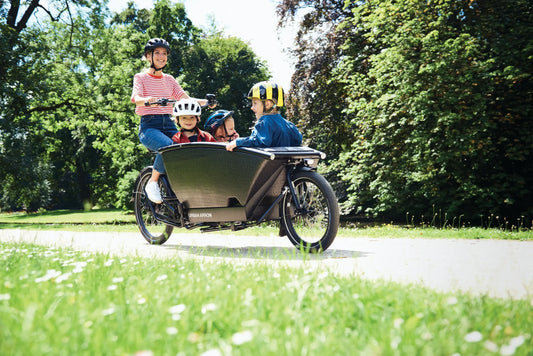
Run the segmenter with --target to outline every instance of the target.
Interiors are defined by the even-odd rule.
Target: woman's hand
[[[206,99],[197,99],[198,102],[202,107],[208,104],[208,100]],[[215,102],[207,107],[211,108],[209,109],[213,109],[217,106],[217,102]]]
[[[153,103],[159,99],[155,97],[142,97],[138,96],[136,97],[135,98],[135,102],[136,106],[145,106],[147,102],[148,103]]]

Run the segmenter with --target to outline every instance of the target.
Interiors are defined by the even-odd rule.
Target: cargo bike
[[[159,180],[163,201],[159,204],[151,202],[146,195],[145,187],[151,176],[153,167],[149,166],[143,169],[136,180],[133,197],[136,221],[142,235],[150,244],[161,245],[168,240],[174,228],[199,229],[203,232],[226,230],[237,231],[269,221],[280,222],[280,235],[286,235],[292,244],[300,250],[315,253],[323,252],[333,243],[338,230],[340,213],[336,196],[328,181],[316,171],[319,160],[325,158],[325,153],[306,147],[237,148],[232,152],[227,151],[223,143],[195,142],[168,146],[160,149],[166,171]]]

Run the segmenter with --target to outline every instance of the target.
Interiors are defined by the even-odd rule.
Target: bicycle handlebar
[[[178,101],[174,99],[162,98],[151,103],[147,101],[143,104],[146,106],[156,105],[163,106],[167,106],[169,102],[170,103],[174,103]],[[201,106],[202,109],[208,106],[210,106],[218,103],[216,99],[214,94],[206,94],[207,103],[206,104]]]

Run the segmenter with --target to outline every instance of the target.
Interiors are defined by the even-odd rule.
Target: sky
[[[217,29],[222,30],[225,35],[238,37],[249,44],[258,57],[266,62],[274,80],[288,90],[290,85],[290,79],[294,71],[294,59],[287,53],[294,42],[295,30],[291,26],[281,30],[277,29],[278,16],[274,13],[276,4],[274,0],[180,0],[185,6],[187,14],[195,26],[202,28],[208,28],[213,19]],[[127,1],[121,0],[110,0],[108,5],[111,11],[118,12],[122,11],[126,6]],[[133,0],[138,8],[152,9],[154,0]]]

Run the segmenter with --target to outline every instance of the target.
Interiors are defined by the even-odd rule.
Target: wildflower
[[[178,333],[178,329],[174,327],[168,327],[166,330],[167,334],[170,335],[174,335]]]
[[[113,260],[109,260],[105,262],[104,265],[105,266],[111,266],[113,262]]]
[[[169,312],[172,314],[179,314],[183,312],[186,308],[187,307],[183,304],[178,304],[180,305],[176,305],[169,308]]]
[[[503,345],[500,350],[500,354],[503,356],[507,356],[514,355],[514,352],[515,354],[517,348],[522,345],[525,341],[525,340],[524,336],[520,335],[520,336],[512,338],[509,343],[509,345]]]
[[[261,323],[259,321],[255,319],[251,319],[251,320],[244,321],[240,324],[245,327],[250,327],[257,326]]]
[[[209,304],[202,306],[202,311],[201,309],[202,314],[206,314],[206,312],[216,310],[216,305],[212,303],[209,303]]]
[[[156,280],[157,281],[162,281],[167,279],[167,275],[165,274],[162,275],[157,277]]]
[[[10,294],[0,294],[0,301],[5,301],[10,300]]]
[[[56,278],[56,283],[60,283],[66,280],[70,277],[71,273],[65,273],[61,275]]]
[[[144,304],[146,303],[146,299],[142,297],[138,299],[137,302],[139,304]]]
[[[113,284],[114,283],[118,283],[123,282],[124,278],[123,280],[123,277],[116,277],[112,279]]]
[[[222,356],[222,354],[220,350],[218,349],[210,349],[200,355],[202,356]]]
[[[482,335],[480,332],[476,331],[466,334],[464,338],[466,342],[472,342],[470,343],[478,342],[482,340]]]
[[[239,332],[235,333],[232,337],[232,340],[233,344],[238,345],[240,345],[250,341],[253,339],[253,335],[252,332],[248,331],[242,331],[244,332]]]
[[[139,350],[141,351],[137,351],[134,355],[135,356],[154,356],[154,353],[152,351],[148,350]]]
[[[485,349],[492,352],[497,352],[498,350],[498,346],[493,342],[489,340],[487,340],[484,344]]]
[[[393,338],[391,342],[391,348],[393,349],[397,349],[399,345],[401,342],[401,338],[398,336],[397,336]]]
[[[398,328],[404,323],[404,319],[400,318],[396,318],[393,322],[394,328]]]
[[[115,311],[114,307],[110,307],[112,308],[105,309],[102,311],[102,315],[106,316],[109,315],[113,314]]]
[[[36,283],[44,282],[57,277],[61,275],[61,272],[53,269],[51,270],[47,270],[46,274],[44,276],[40,277],[35,280]]]
[[[447,298],[447,304],[449,305],[453,305],[457,304],[458,300],[455,296],[454,296]]]
[[[73,264],[75,267],[73,271],[71,272],[75,273],[79,273],[83,272],[83,267],[84,267],[88,264],[85,262],[77,262]]]
[[[111,285],[109,286],[108,286],[107,290],[112,291],[117,289],[117,286],[115,285]]]
[[[516,337],[515,337],[510,340],[510,345],[516,348],[522,345],[525,341],[525,337],[521,335]]]

